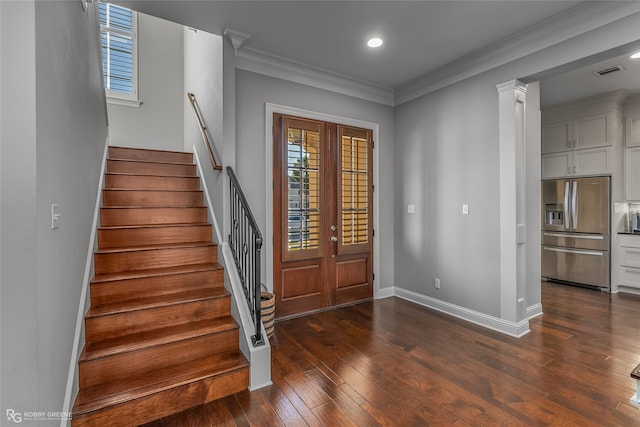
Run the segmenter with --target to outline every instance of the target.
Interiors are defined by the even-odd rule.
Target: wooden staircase
[[[212,241],[212,232],[191,153],[185,153],[110,147],[98,236],[98,249],[94,256],[95,275],[90,284],[91,305],[85,317],[85,345],[79,360],[79,389],[73,410],[72,426],[136,426],[247,389],[249,378],[248,363],[239,350],[239,328],[230,314],[230,296],[223,286],[223,268],[217,261],[217,247]]]

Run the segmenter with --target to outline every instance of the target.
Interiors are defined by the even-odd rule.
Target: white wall
[[[80,2],[2,1],[2,10],[2,193],[2,266],[1,277],[2,341],[2,415],[9,408],[19,411],[62,411],[78,304],[82,283],[102,156],[107,135],[106,114],[99,63],[98,26],[92,3],[86,15]],[[60,204],[61,217],[58,230],[50,230],[50,209],[52,203]],[[38,425],[60,424],[53,420]],[[20,44],[15,43],[16,34],[20,34]]]
[[[397,238],[395,248],[395,286],[449,303],[500,318],[499,198],[498,111],[496,84],[527,76],[636,40],[639,36],[635,29],[640,27],[640,14],[636,14],[568,41],[398,106],[395,111],[395,230]],[[527,288],[527,307],[539,302],[539,282],[536,289]],[[416,203],[416,215],[405,214],[407,203]],[[461,215],[461,203],[469,203],[470,216]],[[536,206],[526,212],[529,219],[540,215]],[[434,277],[441,278],[441,289],[437,290],[433,286]]]
[[[201,31],[196,31],[183,27],[184,51],[184,78],[183,87],[184,99],[182,103],[183,109],[184,131],[184,151],[191,151],[194,144],[204,169],[204,179],[212,198],[213,208],[219,221],[223,218],[223,197],[224,171],[213,171],[207,148],[204,143],[191,105],[185,96],[188,92],[195,93],[208,134],[209,139],[213,146],[216,154],[216,159],[219,164],[224,164],[223,135],[223,41],[222,37]]]
[[[393,217],[393,152],[394,148],[393,131],[393,111],[390,107],[319,89],[242,70],[236,70],[236,128],[237,138],[236,153],[237,175],[260,228],[264,234],[266,227],[266,197],[272,197],[272,194],[265,194],[266,160],[266,144],[272,144],[271,140],[265,142],[265,104],[269,103],[337,116],[380,124],[380,140],[375,142],[375,147],[379,152],[379,188],[375,188],[379,198],[379,217],[380,229],[376,229],[376,239],[380,239],[380,277],[375,276],[381,289],[393,286],[394,268],[393,258],[394,250]],[[270,248],[267,240],[263,254]],[[269,278],[265,283],[272,284]]]
[[[138,84],[139,98],[142,103],[139,108],[108,103],[110,145],[179,151],[183,151],[183,97],[183,27],[178,24],[144,14],[138,14]]]

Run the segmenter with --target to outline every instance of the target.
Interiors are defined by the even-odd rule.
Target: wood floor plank
[[[628,404],[636,382],[628,375],[640,361],[640,296],[602,293],[597,291],[543,282],[542,302],[544,314],[530,320],[531,332],[520,339],[509,337],[397,298],[387,298],[277,323],[272,340],[272,386],[252,392],[246,392],[203,406],[203,410],[178,419],[186,423],[200,415],[202,425],[247,426],[270,425],[301,426],[485,426],[640,426],[640,410]]]

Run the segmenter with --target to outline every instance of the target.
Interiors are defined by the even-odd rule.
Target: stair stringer
[[[193,149],[194,158],[204,194],[210,221],[213,225],[214,233],[214,240],[219,246],[219,253],[218,262],[223,265],[225,274],[224,286],[231,293],[231,314],[240,327],[239,346],[241,351],[250,364],[249,389],[251,391],[272,385],[271,376],[271,347],[263,325],[261,325],[264,344],[257,347],[253,345],[251,337],[255,334],[255,328],[250,311],[244,298],[242,286],[233,255],[227,241],[223,240],[207,186],[201,162],[195,145]]]
[[[104,186],[105,174],[107,162],[109,146],[108,136],[105,140],[103,156],[100,172],[100,176],[97,188],[94,212],[86,262],[82,285],[75,328],[73,346],[71,352],[70,363],[66,388],[64,398],[62,412],[64,413],[71,414],[75,397],[79,389],[78,366],[79,357],[84,345],[85,339],[85,326],[84,319],[90,305],[90,300],[89,295],[91,278],[94,276],[94,253],[97,248],[97,231],[100,225],[100,209],[102,205],[102,193]],[[71,426],[71,417],[61,417],[60,427],[67,427]]]

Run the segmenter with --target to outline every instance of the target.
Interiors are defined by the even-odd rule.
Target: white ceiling
[[[226,28],[251,35],[242,48],[282,58],[370,84],[384,89],[395,90],[459,59],[487,51],[489,47],[533,28],[560,15],[571,16],[573,7],[580,8],[580,1],[487,0],[405,1],[398,0],[376,1],[360,0],[310,1],[237,0],[233,1],[201,0],[111,0],[142,12],[198,29],[221,35]],[[594,94],[622,88],[634,91],[640,89],[638,64],[631,65],[622,57],[613,60],[629,65],[627,72],[596,79],[591,70],[610,63],[601,55],[598,59],[604,63],[592,66],[583,63],[574,66],[575,72],[564,67],[562,75],[552,76],[547,73],[542,83],[542,104],[547,105],[577,98],[587,91]],[[375,50],[366,47],[366,41],[373,35],[384,38],[384,46]]]
[[[282,57],[388,88],[395,88],[459,58],[502,40],[515,33],[551,17],[576,5],[579,1],[451,1],[194,1],[118,1],[136,10],[216,34],[221,34],[226,28],[252,35],[243,47]],[[384,39],[383,47],[374,50],[366,47],[366,41],[374,34]]]
[[[580,62],[587,62],[587,64],[577,64],[570,70],[553,73],[549,76],[540,80],[541,84],[541,106],[548,106],[580,98],[585,98],[619,90],[625,90],[630,93],[640,92],[640,59],[630,59],[630,53],[640,51],[640,44],[636,44],[625,49],[622,49],[623,53],[616,49],[601,55],[597,58],[593,58]],[[594,72],[612,67],[620,64],[624,70],[598,77]],[[607,57],[602,59],[603,55]]]

